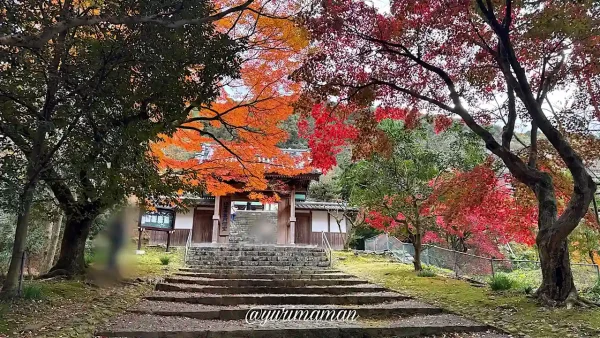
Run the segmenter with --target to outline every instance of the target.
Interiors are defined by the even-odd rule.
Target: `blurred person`
[[[235,205],[233,205],[231,211],[231,218],[232,222],[235,221],[236,214],[238,209],[237,209]]]

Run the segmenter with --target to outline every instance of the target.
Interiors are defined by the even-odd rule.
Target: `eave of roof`
[[[297,201],[296,204],[296,209],[313,210],[336,210],[334,211],[347,210],[356,211],[357,209],[349,206],[345,203],[329,202],[323,202],[301,201],[303,202]]]

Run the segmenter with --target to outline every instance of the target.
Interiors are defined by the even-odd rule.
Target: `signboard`
[[[231,218],[231,199],[229,198],[221,198],[220,219],[220,235],[226,235],[228,234],[230,218]]]
[[[154,230],[170,231],[174,229],[175,219],[175,211],[171,209],[162,208],[158,208],[154,211],[149,211],[141,215],[140,220],[140,228]]]

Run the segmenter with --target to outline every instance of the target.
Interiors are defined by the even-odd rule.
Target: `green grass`
[[[433,270],[429,269],[424,269],[420,271],[417,274],[418,277],[435,277],[436,275],[436,274]]]
[[[416,297],[428,303],[442,307],[448,310],[506,330],[516,335],[527,335],[531,337],[558,337],[563,338],[585,336],[596,337],[600,336],[600,309],[541,309],[534,300],[526,296],[522,290],[515,289],[499,293],[493,291],[488,287],[476,287],[464,281],[449,278],[438,275],[430,278],[419,278],[411,265],[388,262],[389,258],[372,255],[366,256],[362,255],[356,256],[351,253],[335,252],[336,257],[346,257],[344,261],[335,261],[335,267],[344,271],[408,295]]]
[[[170,257],[165,255],[166,256],[162,256],[159,258],[162,265],[169,265],[170,259]]]
[[[43,298],[43,294],[42,289],[40,285],[32,284],[27,284],[22,287],[21,297],[26,300],[40,300]]]
[[[493,291],[503,291],[512,289],[515,285],[516,284],[514,280],[507,274],[503,273],[496,273],[494,276],[490,277],[488,283],[490,287]]]
[[[129,277],[157,277],[166,275],[175,272],[184,265],[184,248],[171,248],[172,252],[166,254],[164,248],[145,248],[145,254],[141,255],[129,254],[122,258],[128,269],[122,272]],[[168,264],[163,264],[163,260],[166,256],[168,259]]]

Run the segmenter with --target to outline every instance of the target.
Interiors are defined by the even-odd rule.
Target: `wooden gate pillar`
[[[215,244],[218,242],[219,234],[219,221],[220,217],[219,216],[220,200],[220,196],[215,196],[214,212],[212,218],[213,223],[212,234],[212,243]]]
[[[295,202],[295,189],[292,189],[290,197],[290,215],[289,228],[288,235],[289,233],[289,238],[288,243],[292,245],[295,245],[295,225],[296,221]]]

